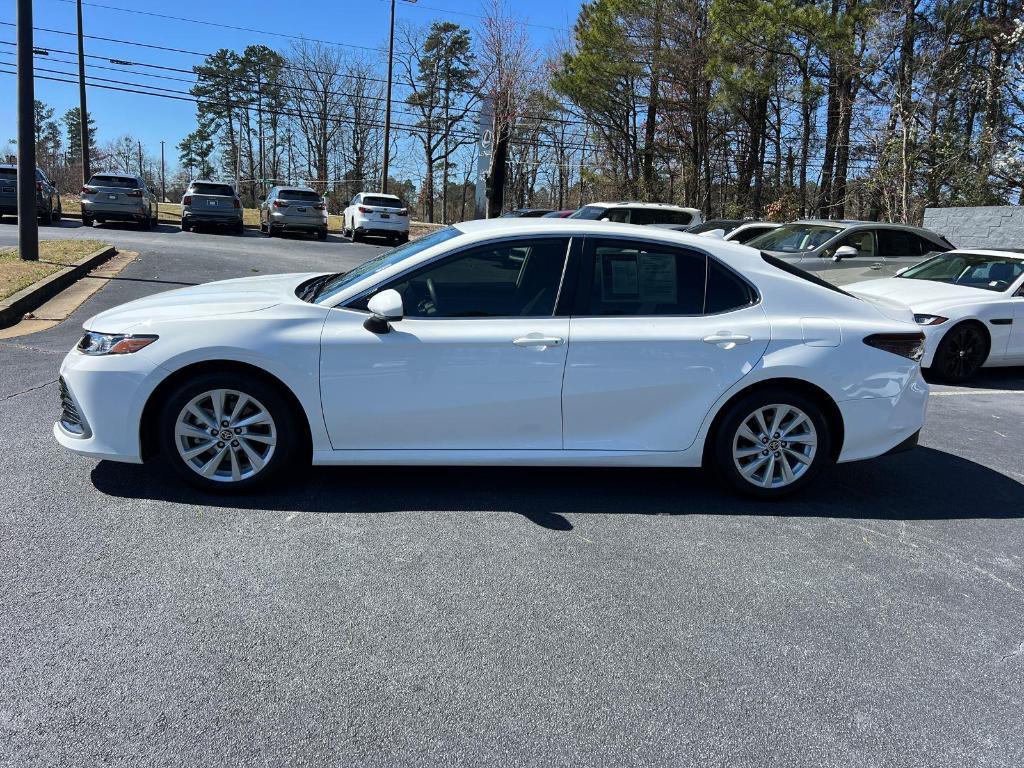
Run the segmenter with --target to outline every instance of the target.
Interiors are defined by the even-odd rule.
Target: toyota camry
[[[230,280],[153,295],[98,314],[85,323],[85,335],[63,362],[59,381],[62,410],[53,434],[67,449],[96,458],[124,462],[165,461],[186,481],[208,490],[245,489],[277,478],[295,461],[324,465],[546,465],[708,467],[740,492],[771,499],[805,486],[827,465],[870,458],[914,445],[925,415],[928,389],[919,372],[924,338],[909,309],[883,299],[861,299],[746,246],[659,229],[585,220],[505,219],[457,224],[394,248],[345,273],[275,275]]]

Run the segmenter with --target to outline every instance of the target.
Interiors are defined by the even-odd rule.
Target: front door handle
[[[717,333],[703,338],[704,343],[714,344],[723,349],[734,349],[737,345],[750,343],[753,339],[749,336],[725,331],[721,331]]]
[[[528,335],[528,336],[515,339],[512,343],[519,347],[539,347],[560,346],[564,343],[564,339],[560,337],[553,337]]]

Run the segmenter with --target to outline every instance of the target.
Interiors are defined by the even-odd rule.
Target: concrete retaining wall
[[[986,206],[975,207],[927,208],[924,213],[924,227],[944,236],[957,247],[1014,248],[1024,248],[1024,206]]]

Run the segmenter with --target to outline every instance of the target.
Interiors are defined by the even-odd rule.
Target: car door
[[[680,451],[690,446],[713,403],[759,361],[770,339],[770,327],[755,290],[733,271],[701,251],[633,238],[587,237],[584,246],[569,334],[569,346],[563,388],[563,444],[567,450],[595,450]]]
[[[322,335],[321,394],[326,424],[334,449],[559,450],[562,442],[561,390],[569,328],[569,317],[554,314],[570,241],[567,237],[538,237],[504,239],[451,254],[379,286],[329,316]],[[362,326],[369,295],[389,288],[398,291],[403,297],[404,317],[381,335]]]

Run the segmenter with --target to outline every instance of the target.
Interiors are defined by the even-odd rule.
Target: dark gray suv
[[[225,183],[206,180],[194,180],[189,185],[182,199],[181,229],[186,232],[204,225],[226,227],[239,236],[244,233],[243,218],[243,209],[232,185]]]
[[[56,186],[40,168],[36,168],[36,201],[39,224],[43,225],[59,221],[62,215],[61,200]],[[17,166],[12,164],[0,164],[0,216],[17,216]]]

